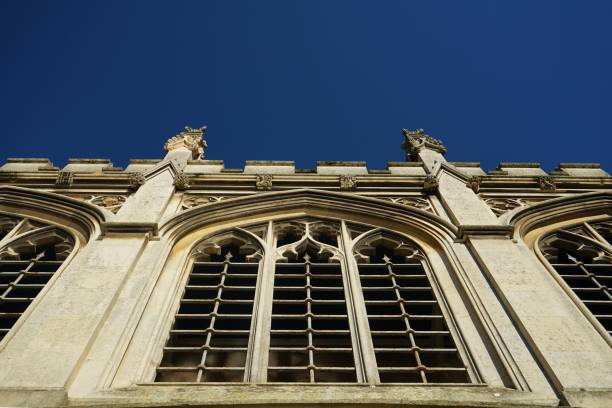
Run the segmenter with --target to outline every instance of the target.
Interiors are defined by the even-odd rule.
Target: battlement
[[[315,174],[324,176],[333,175],[344,175],[365,176],[370,175],[411,176],[424,177],[426,172],[422,162],[388,162],[385,169],[369,169],[365,161],[316,161],[316,168],[297,169],[294,161],[277,161],[247,160],[242,168],[226,168],[223,160],[188,160],[184,173],[194,175],[230,173],[235,174],[255,174],[292,175]],[[96,174],[102,176],[108,173],[124,173],[146,172],[161,163],[163,159],[131,159],[125,169],[114,166],[112,160],[97,158],[72,158],[62,167],[57,167],[47,158],[9,158],[0,167],[0,173],[43,173],[64,171],[79,174]],[[522,163],[500,162],[494,170],[485,171],[478,162],[450,162],[447,163],[468,176],[513,178],[520,177],[541,177],[545,176],[591,178],[609,178],[610,174],[601,168],[599,163],[560,163],[552,170],[548,172],[541,168],[539,163]]]

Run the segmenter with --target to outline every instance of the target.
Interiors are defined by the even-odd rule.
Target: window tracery
[[[539,243],[539,247],[541,252],[552,267],[577,297],[607,331],[608,335],[612,335],[612,292],[610,288],[612,281],[612,221],[603,221],[601,222],[587,222],[554,231],[541,239]]]
[[[520,207],[527,207],[542,201],[546,200],[546,198],[514,198],[494,197],[492,198],[485,198],[484,201],[498,217],[510,211]]]
[[[129,195],[125,194],[103,194],[99,195],[93,194],[63,194],[69,197],[81,200],[85,202],[90,203],[99,207],[105,208],[113,213],[117,213],[125,203]]]
[[[211,237],[200,244],[193,251],[193,264],[168,341],[164,350],[163,360],[157,370],[157,382],[242,382],[245,372],[251,328],[251,321],[259,263],[262,253],[254,239],[241,231],[231,231]]]
[[[454,342],[440,309],[437,298],[424,266],[426,259],[421,250],[403,237],[383,231],[379,231],[362,239],[356,247],[354,255],[359,264],[358,268],[374,350],[381,382],[393,382],[404,383],[469,382],[468,373],[460,358]]]
[[[198,244],[191,254],[191,267],[177,313],[157,371],[155,382],[373,383],[468,383],[472,381],[439,304],[438,294],[428,275],[425,255],[412,241],[392,232],[358,224],[310,218],[300,218],[242,229],[236,228],[211,237]]]
[[[53,226],[23,218],[1,215],[0,220],[0,340],[3,339],[73,250],[75,243],[73,237],[66,232]]]
[[[417,197],[411,197],[399,196],[397,197],[383,197],[383,199],[399,204],[408,206],[430,212],[434,212],[430,202],[427,198]]]

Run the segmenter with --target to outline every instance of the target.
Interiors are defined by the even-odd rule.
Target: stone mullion
[[[585,222],[583,225],[587,230],[600,244],[602,246],[609,250],[612,250],[612,243],[608,242],[605,238],[600,235],[599,232],[588,223]]]
[[[247,365],[245,368],[245,382],[264,383],[267,381],[267,374],[269,354],[273,298],[275,267],[275,258],[276,240],[273,230],[273,223],[270,221],[267,229],[263,259],[261,263],[260,272],[257,283],[257,289],[256,296],[254,300],[252,316],[253,321],[252,325],[251,342],[249,346],[250,356],[247,357]]]
[[[372,384],[379,384],[380,381],[373,343],[370,333],[366,307],[360,281],[357,263],[353,255],[353,245],[351,237],[345,222],[341,221],[341,242],[342,249],[345,255],[345,261],[346,269],[343,268],[343,276],[346,298],[346,304],[351,332],[351,337],[357,377],[357,382],[364,382]]]

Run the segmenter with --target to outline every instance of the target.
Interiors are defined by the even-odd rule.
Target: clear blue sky
[[[116,165],[125,165],[129,158],[162,158],[162,144],[184,126],[209,126],[207,158],[226,160],[226,167],[242,167],[244,160],[295,160],[299,168],[312,168],[317,160],[366,160],[370,168],[384,168],[387,161],[403,160],[401,127],[423,128],[446,144],[450,161],[479,161],[489,170],[501,161],[539,161],[547,171],[560,162],[599,162],[612,172],[610,153],[612,124],[612,1],[236,1],[0,1],[0,94],[2,145],[1,162],[7,157],[48,157],[61,166],[70,157],[111,158]]]

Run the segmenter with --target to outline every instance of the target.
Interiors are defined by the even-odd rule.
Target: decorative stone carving
[[[262,175],[257,175],[255,184],[257,189],[260,190],[270,190],[272,189],[273,179],[272,175],[266,174]]]
[[[190,178],[183,172],[181,172],[175,175],[174,185],[176,189],[177,190],[182,191],[187,190],[190,186]]]
[[[496,215],[499,216],[507,212],[519,207],[524,207],[529,205],[521,199],[505,198],[491,198],[489,199],[485,199],[485,201]]]
[[[357,180],[355,176],[346,175],[342,175],[339,180],[340,182],[340,189],[343,190],[352,190],[356,189],[357,185]]]
[[[18,261],[43,259],[46,256],[48,260],[64,261],[74,248],[74,239],[71,235],[60,229],[42,224],[36,224],[28,223],[32,228],[22,231],[17,235],[18,237],[7,245],[0,249],[0,260],[11,260]]]
[[[182,210],[183,210],[199,206],[221,201],[227,197],[223,196],[201,195],[191,194],[186,194],[183,199],[181,205]]]
[[[560,253],[564,253],[569,260],[576,263],[582,262],[590,264],[612,264],[612,254],[606,247],[602,246],[595,240],[589,237],[562,229],[546,237],[540,241],[540,249],[549,262],[554,263],[565,263]]]
[[[429,135],[422,129],[417,129],[413,131],[406,129],[402,129],[405,139],[402,145],[402,147],[406,152],[407,159],[414,161],[418,161],[418,153],[424,148],[426,148],[443,154],[447,152],[443,145],[441,140],[435,139]]]
[[[554,178],[549,176],[541,176],[543,177],[538,177],[538,182],[541,190],[544,191],[554,191],[556,190],[556,186]]]
[[[362,239],[354,246],[354,256],[358,263],[370,263],[372,256],[376,255],[377,250],[383,249],[386,253],[384,257],[386,262],[389,260],[388,255],[392,255],[396,257],[402,257],[405,261],[412,260],[424,260],[425,258],[423,253],[415,244],[403,237],[386,231],[377,231]]]
[[[439,185],[438,181],[436,177],[432,175],[427,175],[425,178],[424,182],[423,189],[427,194],[435,194],[438,190]]]
[[[474,193],[479,193],[482,180],[482,178],[478,176],[473,176],[471,177],[470,177],[466,184],[467,186],[468,187],[472,189]]]
[[[137,190],[140,186],[144,184],[146,180],[144,174],[140,172],[134,172],[129,174],[129,180],[130,188],[134,190]]]
[[[431,204],[429,200],[425,198],[413,197],[381,197],[384,199],[395,203],[412,207],[416,208],[433,213],[433,208],[432,210]]]
[[[185,127],[183,131],[168,140],[164,146],[165,151],[169,152],[176,149],[184,147],[192,152],[192,159],[204,159],[204,152],[207,147],[207,144],[203,137],[208,127],[204,126],[200,128]]]
[[[129,195],[125,194],[105,194],[63,194],[66,196],[86,202],[106,209],[116,214],[126,201]]]
[[[59,187],[69,187],[73,184],[74,173],[67,171],[60,171],[56,179],[55,185]]]
[[[117,213],[121,207],[126,201],[127,197],[123,195],[92,195],[87,201],[93,204],[107,209],[114,213]]]
[[[308,219],[281,222],[275,225],[274,232],[277,238],[278,246],[275,257],[277,261],[302,260],[309,263],[311,258],[316,262],[339,262],[341,258],[341,254],[338,248],[338,237],[340,234],[340,227],[337,223],[316,221]]]
[[[538,202],[545,200],[545,198],[536,198],[532,199],[522,198],[488,198],[483,200],[492,210],[497,216],[501,216],[502,214],[520,207],[526,207]]]
[[[210,261],[212,257],[225,255],[223,256],[228,263],[232,257],[244,258],[245,262],[257,262],[263,258],[263,250],[256,240],[243,229],[235,228],[234,229],[218,234],[207,239],[198,245],[193,251],[193,256],[195,261]],[[224,253],[225,248],[229,250]],[[234,249],[234,254],[230,251]]]

